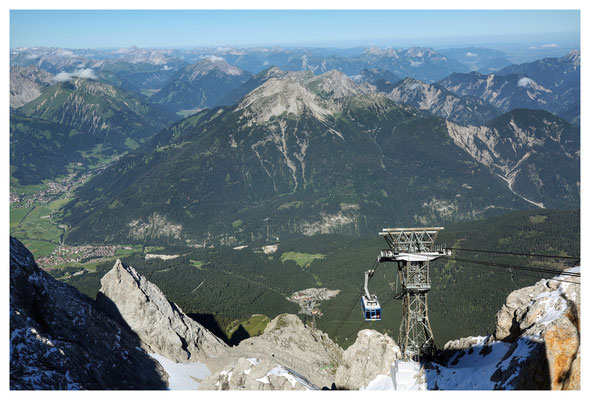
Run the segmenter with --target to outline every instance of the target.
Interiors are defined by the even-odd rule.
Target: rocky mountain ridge
[[[193,362],[208,357],[215,357],[224,350],[225,344],[205,328],[186,315],[176,304],[169,302],[159,288],[137,273],[132,267],[124,265],[118,259],[114,266],[101,280],[101,288],[97,296],[97,306],[114,319],[126,324],[140,337],[148,352],[162,355],[176,362]]]
[[[25,68],[17,66],[12,66],[10,69],[10,108],[18,108],[35,99],[41,95],[43,89],[49,86],[52,82],[53,74],[38,68],[34,66],[30,66]]]
[[[579,162],[579,132],[563,120],[547,112],[527,110],[515,110],[489,122],[486,126],[471,126],[463,127],[447,121],[449,135],[457,145],[504,180],[511,191],[532,204],[541,207],[556,207],[555,201],[572,201],[576,203],[579,178],[577,166]],[[538,158],[550,157],[554,159],[549,168]],[[552,199],[547,196],[546,182],[553,182],[551,191]],[[532,120],[544,121],[541,125],[533,128]],[[570,176],[569,183],[562,180],[564,171]]]
[[[105,144],[109,144],[119,149],[133,148],[162,128],[170,121],[170,116],[150,104],[144,97],[96,80],[76,77],[54,85],[47,89],[37,98],[17,110],[25,116],[42,119],[69,126],[85,133],[103,138]]]
[[[478,72],[471,72],[467,74],[463,73],[455,73],[436,83],[459,96],[469,96],[482,99],[498,109],[506,112],[516,108],[545,109],[553,102],[553,92],[532,79],[523,75],[512,74],[508,75],[490,74],[485,75]]]
[[[482,74],[478,72],[462,73],[454,73],[436,83],[461,96],[470,96],[478,98],[505,112],[518,108],[542,109],[561,116],[572,122],[579,121],[580,81],[580,52],[575,50],[560,58],[546,58],[534,62],[508,66],[496,72],[489,74]]]
[[[481,125],[498,116],[500,113],[496,108],[477,98],[471,97],[462,97],[436,84],[428,84],[412,78],[407,78],[395,84],[377,84],[377,90],[385,93],[387,97],[396,102],[410,105],[419,109],[424,110],[458,124],[463,125]]]

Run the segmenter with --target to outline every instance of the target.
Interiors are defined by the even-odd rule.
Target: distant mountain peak
[[[373,45],[368,48],[367,48],[363,54],[367,55],[371,55],[384,56],[394,58],[399,58],[398,52],[394,49],[390,47],[391,48],[380,48],[376,46]]]
[[[304,82],[307,87],[316,92],[323,97],[338,99],[344,97],[358,95],[368,93],[371,91],[368,87],[358,85],[351,79],[340,71],[334,69],[320,75],[313,76],[306,80]]]
[[[298,81],[286,78],[272,78],[245,96],[238,105],[237,111],[243,111],[245,116],[253,122],[259,123],[268,121],[273,117],[285,114],[292,114],[299,116],[306,110],[310,111],[314,116],[320,120],[325,121],[326,117],[332,113],[330,104],[320,98]]]
[[[186,68],[187,72],[190,71],[190,79],[192,80],[204,75],[214,70],[218,70],[225,74],[235,76],[240,76],[244,74],[244,71],[237,67],[230,65],[224,58],[215,56],[210,56],[204,58],[195,64],[191,65]]]
[[[247,115],[257,122],[267,121],[274,116],[279,116],[285,113],[299,116],[307,109],[310,113],[323,122],[327,116],[332,114],[340,106],[334,101],[342,98],[367,94],[375,90],[368,85],[358,85],[342,72],[337,70],[332,70],[320,75],[314,75],[311,71],[291,72],[286,72],[276,68],[263,72],[264,77],[271,76],[268,80],[245,96],[238,106],[238,110],[245,110]]]
[[[575,67],[579,67],[580,63],[580,51],[576,49],[572,50],[567,54],[563,57],[566,61],[570,61],[574,66]]]

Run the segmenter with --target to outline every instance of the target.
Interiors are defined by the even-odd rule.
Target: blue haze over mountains
[[[481,47],[435,49],[424,47],[398,49],[378,47],[334,48],[247,48],[149,49],[133,47],[111,50],[44,48],[11,48],[11,162],[14,177],[27,185],[48,177],[36,163],[46,163],[46,171],[64,171],[72,161],[88,166],[116,154],[120,159],[77,191],[78,198],[66,206],[61,217],[72,229],[65,239],[77,242],[153,241],[190,242],[213,236],[216,243],[240,243],[249,238],[264,240],[270,237],[332,232],[352,234],[370,233],[386,214],[395,223],[443,223],[475,219],[515,209],[536,207],[579,208],[580,51],[543,47],[506,51]],[[410,208],[394,199],[400,190],[420,200]],[[153,230],[156,220],[183,233],[165,236]],[[143,236],[133,236],[128,226],[151,226]],[[558,57],[538,58],[533,55],[558,53]],[[80,159],[81,152],[92,153],[93,157]],[[73,136],[76,145],[63,146]],[[45,146],[31,146],[42,138]]]

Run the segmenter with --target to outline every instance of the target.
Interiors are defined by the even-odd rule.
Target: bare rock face
[[[543,346],[546,360],[542,360],[548,367],[550,388],[555,390],[566,389],[579,389],[580,373],[579,365],[580,349],[580,327],[579,323],[580,307],[580,278],[561,275],[558,280],[541,280],[531,287],[521,289],[510,294],[496,318],[496,329],[493,337],[497,340],[513,342],[519,337],[532,337]],[[542,363],[533,360],[527,368],[534,368]]]
[[[319,330],[308,327],[295,315],[289,314],[281,314],[270,322],[262,335],[244,340],[234,351],[252,357],[263,359],[274,360],[278,363],[302,374],[318,387],[329,386],[334,382],[334,373],[341,361],[342,349],[330,339],[328,335]]]
[[[49,86],[51,82],[52,74],[33,66],[29,66],[25,68],[18,66],[12,66],[10,69],[10,108],[18,108],[40,96],[43,89]]]
[[[261,360],[254,358],[239,358],[235,364],[215,374],[208,377],[201,383],[200,390],[234,390],[238,389],[253,390],[317,390],[318,388],[298,373],[288,368],[269,360]]]
[[[378,375],[386,375],[390,372],[391,364],[402,356],[399,348],[393,339],[386,335],[373,330],[366,329],[358,332],[356,342],[343,353],[343,361],[336,373],[336,386],[340,389],[356,390],[365,387]]]
[[[504,304],[496,316],[496,328],[493,336],[495,340],[514,341],[522,332],[520,326],[527,312],[531,301],[546,289],[545,285],[540,282],[535,285],[519,289],[509,294]]]
[[[319,330],[305,326],[297,316],[289,314],[281,314],[270,322],[262,335],[244,340],[238,346],[228,349],[223,356],[216,359],[210,359],[208,364],[214,373],[211,379],[212,384],[220,382],[216,389],[229,389],[239,387],[258,389],[268,389],[277,388],[292,389],[316,387],[331,387],[334,382],[336,370],[342,361],[342,349],[330,339],[328,335]],[[235,374],[244,375],[249,366],[239,359],[262,360],[261,364],[256,370],[260,372],[268,371],[268,382],[258,388],[260,381],[252,380],[248,377],[235,382],[218,371]],[[281,377],[288,375],[298,377],[298,379],[286,378],[291,383],[287,384]],[[304,387],[291,386],[293,379]],[[307,382],[313,386],[307,387],[303,382]],[[201,389],[213,386],[201,385]],[[227,384],[222,383],[227,380]]]
[[[11,390],[128,389],[166,389],[167,376],[162,367],[139,347],[139,338],[96,309],[92,300],[69,285],[59,282],[37,266],[31,253],[16,239],[10,237],[10,386]]]
[[[177,362],[197,361],[207,357],[216,357],[227,347],[222,341],[201,325],[189,317],[175,304],[167,300],[165,296],[158,287],[150,282],[133,268],[123,264],[118,259],[114,266],[101,280],[101,288],[97,297],[97,305],[111,316],[125,323],[136,333],[150,353],[159,354]]]
[[[471,337],[462,338],[454,340],[448,342],[443,346],[443,350],[448,351],[454,351],[467,349],[477,344],[481,341],[481,337],[473,337],[469,336]]]

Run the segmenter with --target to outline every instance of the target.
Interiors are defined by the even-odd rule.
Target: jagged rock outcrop
[[[521,337],[531,337],[544,348],[544,353],[548,367],[550,388],[555,390],[566,389],[579,389],[580,373],[579,365],[580,349],[580,278],[561,275],[561,280],[542,280],[533,286],[524,288],[511,293],[496,318],[496,327],[493,337],[498,340],[514,343]],[[526,366],[528,370],[536,371],[541,363],[535,360],[530,360]],[[526,389],[526,381],[522,384]]]
[[[226,348],[225,344],[208,330],[182,312],[178,306],[168,300],[159,288],[137,272],[133,267],[125,265],[118,259],[114,266],[101,280],[101,288],[97,296],[97,303],[100,308],[113,317],[127,324],[138,336],[149,352],[159,354],[177,362],[195,361],[208,357],[216,357]]]
[[[342,358],[342,363],[336,373],[336,385],[338,389],[346,389],[350,390],[359,389],[365,387],[378,375],[385,375],[389,374],[392,363],[401,356],[400,350],[395,341],[386,334],[382,334],[374,330],[366,329],[358,332],[356,342],[344,352]]]
[[[205,379],[199,388],[202,390],[233,390],[237,389],[256,390],[317,390],[318,388],[301,375],[296,372],[269,360],[261,360],[254,358],[239,358],[235,364]]]
[[[378,90],[386,93],[386,96],[395,102],[407,104],[462,125],[481,125],[501,114],[492,106],[477,98],[466,97],[462,97],[436,84],[429,84],[409,77],[395,84],[385,83],[377,85]]]
[[[562,275],[551,280],[544,279],[538,282],[534,286],[522,288],[511,293],[496,317],[496,328],[493,336],[483,337],[471,337],[448,342],[438,360],[427,367],[427,376],[428,389],[527,389],[580,390],[580,327],[579,323],[580,307],[580,277]],[[580,271],[578,267],[567,271]]]
[[[27,390],[104,389],[166,389],[167,375],[156,361],[152,359],[139,347],[139,338],[96,309],[92,300],[72,287],[56,280],[37,266],[31,253],[16,239],[10,237],[10,388]]]
[[[281,314],[270,322],[262,335],[244,340],[237,346],[230,349],[221,357],[215,360],[211,359],[209,365],[216,376],[207,381],[212,382],[200,388],[208,387],[223,380],[221,375],[216,373],[220,371],[235,371],[239,375],[245,369],[238,366],[240,358],[254,358],[258,360],[268,360],[268,364],[262,364],[258,370],[265,370],[272,376],[274,368],[281,368],[320,388],[333,386],[336,370],[342,361],[342,349],[330,339],[328,335],[319,330],[305,326],[297,316],[289,314]],[[219,388],[235,388],[235,382],[225,386],[221,382]],[[273,385],[284,385],[276,382],[277,378],[268,379]]]

